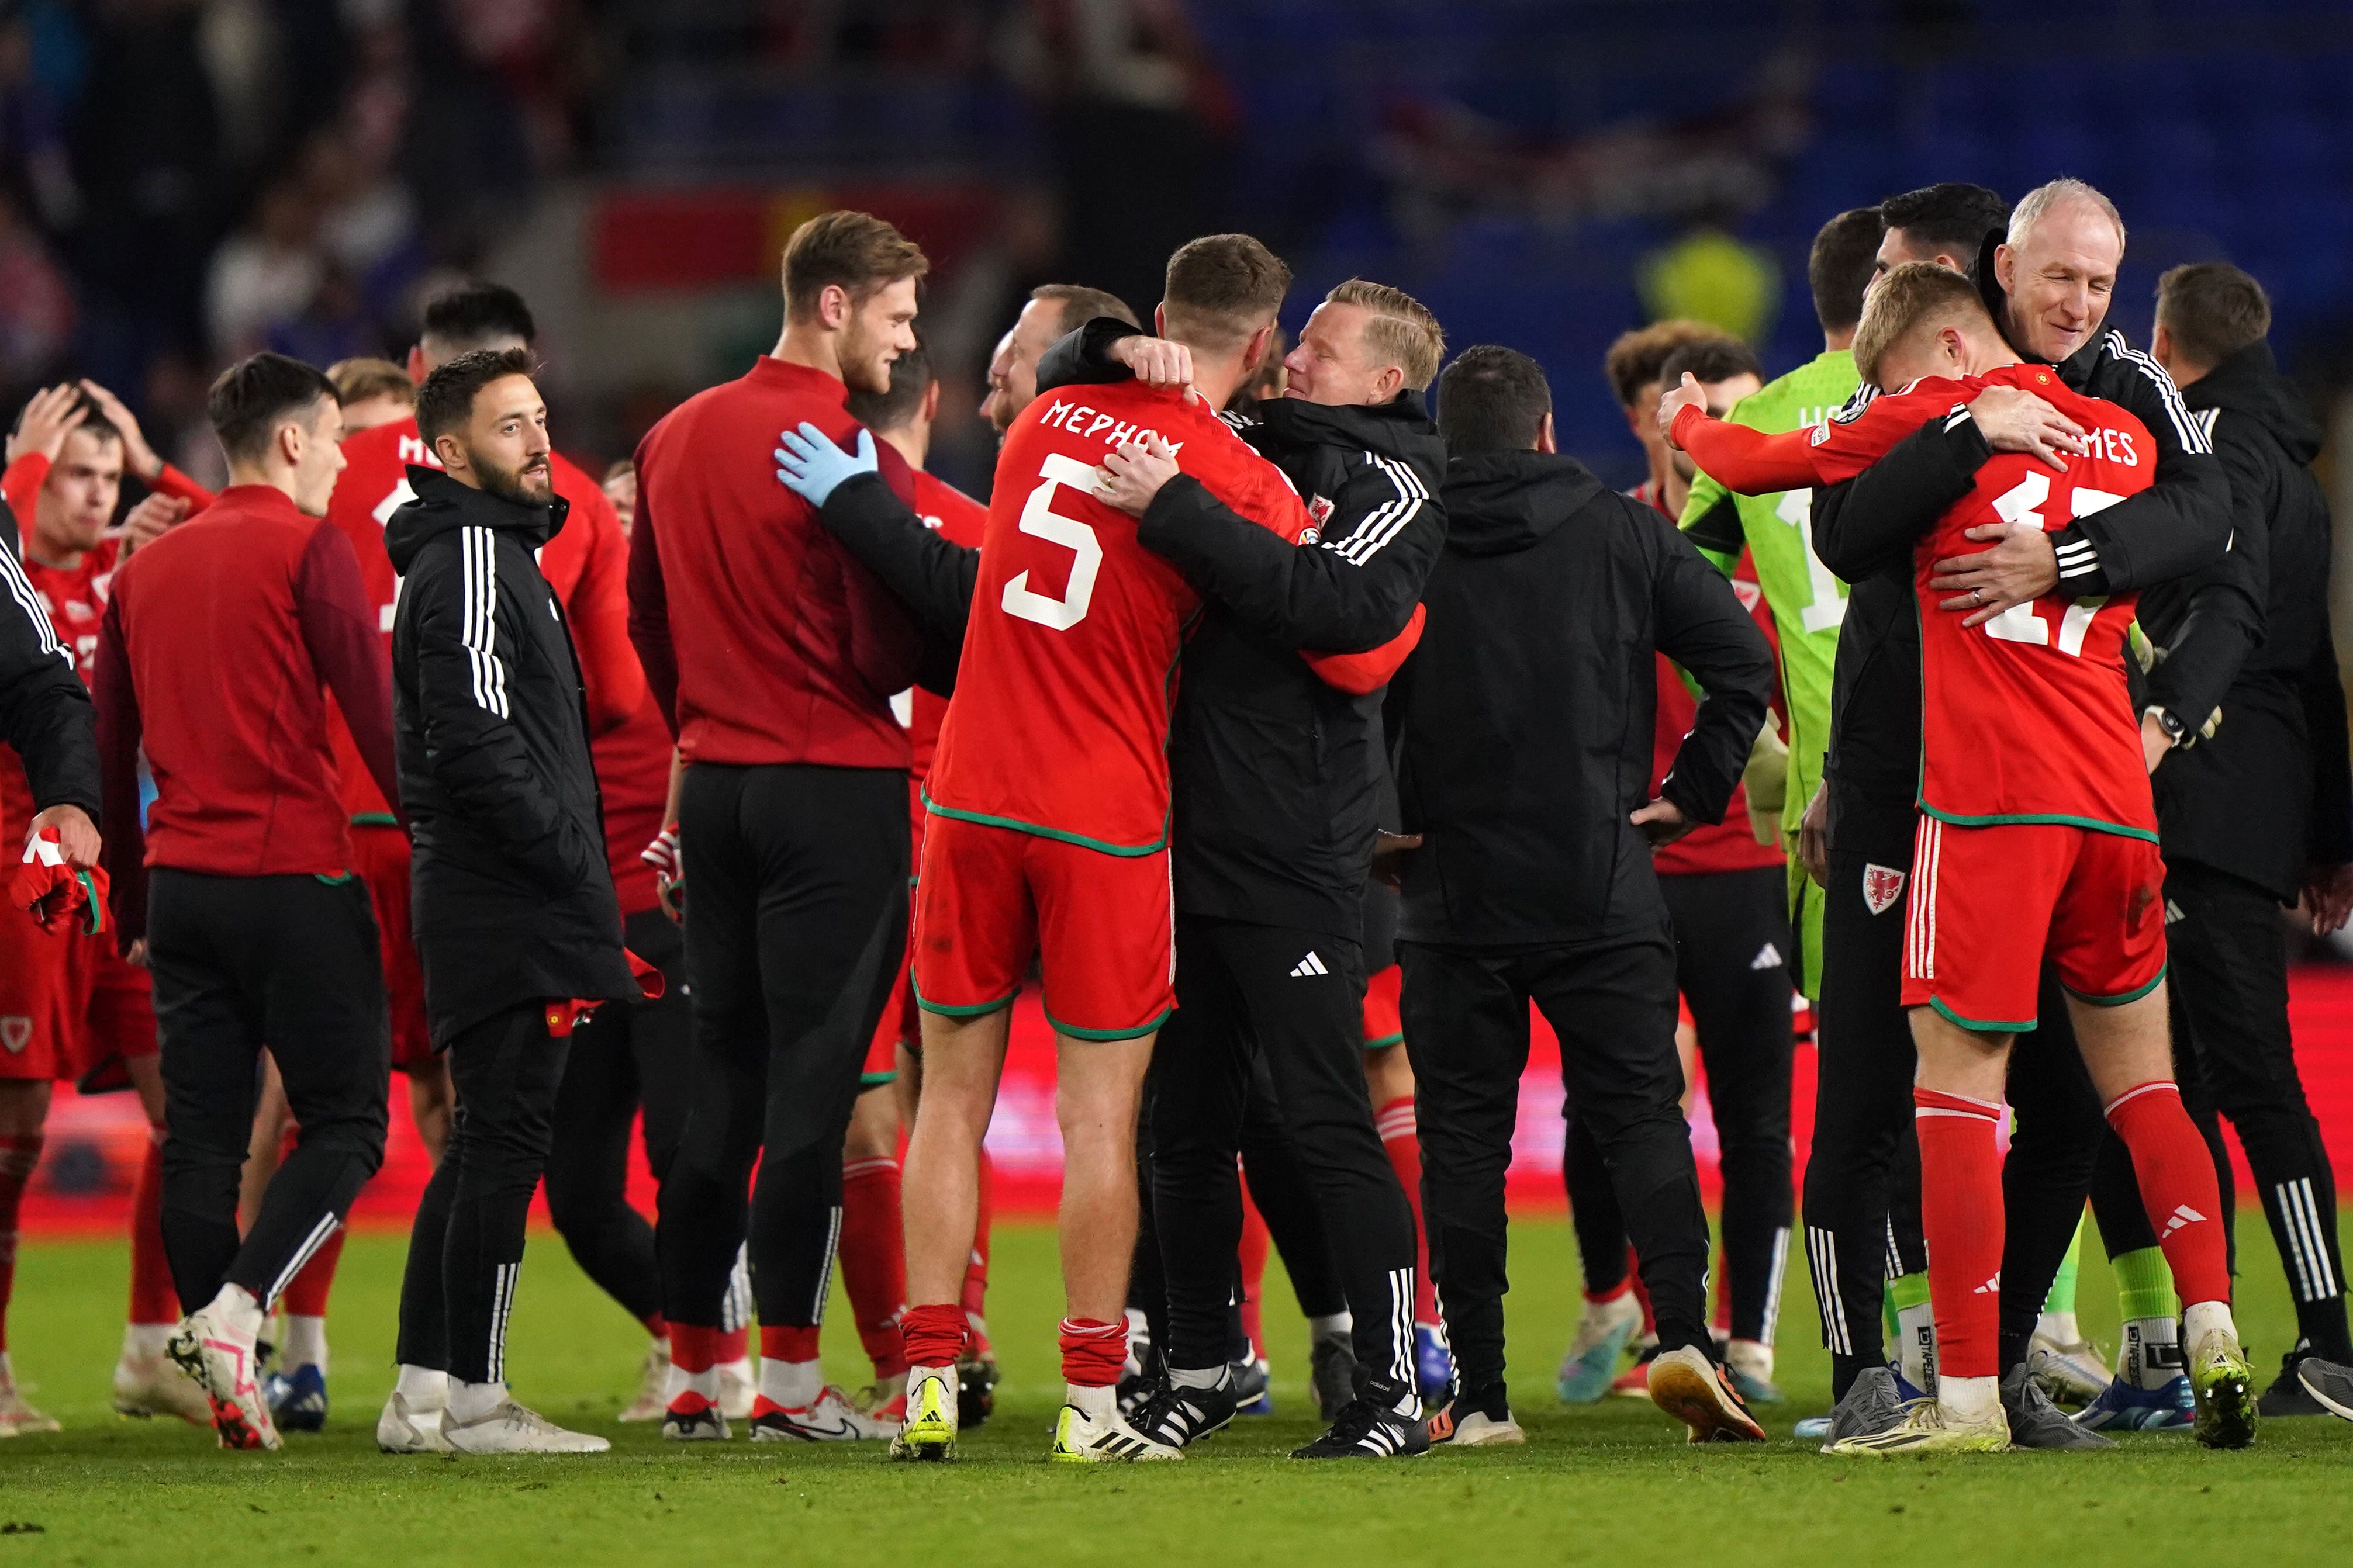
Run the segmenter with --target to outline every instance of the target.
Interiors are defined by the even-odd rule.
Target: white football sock
[[[236,1284],[224,1284],[208,1308],[223,1329],[235,1339],[249,1346],[258,1339],[264,1315],[259,1303],[250,1291]]]
[[[1115,1419],[1117,1415],[1116,1391],[1114,1386],[1088,1386],[1066,1384],[1066,1404],[1075,1407],[1090,1421],[1102,1422]]]
[[[403,1363],[398,1369],[396,1389],[413,1411],[424,1412],[439,1410],[448,1405],[450,1381],[444,1371]]]
[[[1905,1381],[1925,1393],[1939,1386],[1936,1364],[1934,1304],[1926,1302],[1897,1310],[1897,1348],[1899,1369]]]
[[[814,1405],[824,1389],[822,1363],[818,1361],[791,1362],[764,1357],[759,1362],[758,1386],[760,1394],[786,1410],[802,1410]]]
[[[2118,1375],[2133,1387],[2147,1390],[2162,1388],[2183,1371],[2179,1320],[2170,1317],[2128,1319],[2124,1325]]]
[[[502,1382],[470,1383],[453,1378],[448,1379],[448,1410],[450,1415],[461,1423],[478,1420],[491,1415],[509,1399],[508,1386]]]
[[[665,1403],[674,1403],[684,1394],[692,1393],[700,1395],[714,1407],[718,1403],[720,1392],[720,1376],[717,1364],[700,1372],[689,1372],[673,1361],[669,1370],[665,1392]]]
[[[122,1352],[125,1359],[151,1359],[162,1356],[175,1325],[171,1323],[126,1323]]]
[[[2072,1310],[2064,1312],[2045,1311],[2040,1315],[2033,1336],[2061,1346],[2073,1345],[2083,1342],[2076,1314]]]
[[[1196,1369],[1169,1369],[1167,1373],[1172,1388],[1211,1389],[1224,1386],[1230,1378],[1230,1368],[1222,1364],[1217,1367]]]
[[[2219,1331],[2227,1333],[2235,1341],[2237,1335],[2229,1302],[2221,1300],[2189,1304],[2184,1308],[2182,1342],[2193,1348],[2209,1333]]]
[[[1999,1379],[1991,1376],[1958,1377],[1940,1374],[1937,1378],[1937,1394],[1940,1410],[1956,1425],[1981,1425],[2000,1415]]]
[[[328,1372],[328,1349],[325,1317],[288,1313],[286,1317],[284,1340],[280,1348],[280,1364],[290,1368],[316,1365],[322,1376]]]

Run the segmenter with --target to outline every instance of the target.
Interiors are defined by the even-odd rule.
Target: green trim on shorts
[[[879,1072],[862,1072],[860,1081],[862,1090],[886,1086],[893,1082],[897,1075],[896,1068]]]
[[[399,826],[397,816],[388,812],[364,812],[353,814],[350,818],[350,825],[354,826],[396,827]]]
[[[2158,844],[2159,836],[2154,831],[2130,827],[2099,819],[2063,814],[2027,814],[1966,816],[1940,811],[1923,803],[1920,807],[1923,815],[1949,825],[1969,827],[2034,825],[2068,826]]]
[[[1171,1006],[1145,1025],[1131,1028],[1106,1030],[1092,1030],[1068,1026],[1053,1018],[1050,1010],[1046,1014],[1049,1022],[1058,1033],[1078,1040],[1092,1042],[1113,1042],[1138,1038],[1159,1030],[1175,1009]]]
[[[1362,1049],[1367,1053],[1388,1048],[1402,1043],[1405,1037],[1402,1030],[1374,1039],[1362,1041]]]
[[[2084,993],[2063,984],[2063,989],[2072,997],[2095,1006],[2113,1007],[2126,1005],[2146,996],[2166,979],[2169,965],[2161,966],[2158,973],[2147,983],[2126,993],[2105,996]]]
[[[1009,1008],[1020,993],[1018,983],[1014,991],[999,1000],[974,1005],[938,1005],[925,999],[914,984],[911,968],[909,977],[909,987],[914,993],[919,1010],[954,1018],[970,1018]]]
[[[2038,1020],[2033,1017],[2022,1022],[1981,1021],[1967,1018],[1954,1012],[1941,999],[1931,997],[1927,1005],[1948,1021],[1968,1031],[1988,1034],[2018,1034],[2031,1031],[2038,1027]]]
[[[1160,837],[1155,843],[1141,847],[1116,846],[1107,842],[1014,818],[1001,817],[944,806],[932,800],[926,792],[918,792],[928,813],[946,818],[1044,837],[1119,858],[1142,858],[1163,851],[1169,844],[1166,819]]]
[[[337,874],[313,874],[314,879],[322,884],[332,887],[341,886],[354,880],[357,873],[350,869]]]

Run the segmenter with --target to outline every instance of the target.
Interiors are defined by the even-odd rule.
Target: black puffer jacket
[[[5,501],[0,501],[0,738],[15,750],[26,770],[35,812],[60,805],[80,805],[95,822],[100,818],[100,784],[93,703],[21,565],[22,546],[16,521]]]
[[[2147,678],[2145,699],[2181,719],[2193,740],[2163,761],[2153,779],[2166,857],[2229,871],[2293,902],[2308,865],[2353,861],[2353,778],[2348,773],[2346,708],[2327,615],[2331,523],[2324,494],[2309,466],[2323,445],[2321,432],[2296,390],[2277,372],[2268,345],[2258,342],[2183,389],[2184,400],[2232,477],[2235,543],[2223,567],[2151,589],[2139,599],[2140,624],[2167,655]],[[2194,738],[2218,705],[2221,720],[2211,740]]]
[[[1692,821],[1720,821],[1764,720],[1776,672],[1769,647],[1725,578],[1669,521],[1647,505],[1609,489],[1573,458],[1529,451],[1455,458],[1448,468],[1448,543],[1423,592],[1428,618],[1419,646],[1391,685],[1388,707],[1403,829],[1427,837],[1404,874],[1401,939],[1435,945],[1486,948],[1573,944],[1627,936],[1666,918],[1646,838],[1629,818],[1647,800],[1653,759],[1657,653],[1664,653],[1694,675],[1705,695],[1662,790]]]
[[[534,507],[476,490],[437,470],[410,467],[415,499],[392,515],[385,546],[403,580],[394,631],[395,720],[402,797],[413,828],[413,919],[433,1037],[443,1046],[459,1030],[518,1003],[568,998],[635,1000],[639,994],[624,955],[620,914],[609,873],[579,669],[559,602],[537,567],[535,552],[564,525],[566,502]]]

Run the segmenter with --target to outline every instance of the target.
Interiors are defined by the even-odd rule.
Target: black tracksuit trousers
[[[1671,931],[1663,921],[1651,931],[1609,942],[1526,951],[1461,950],[1401,942],[1403,1023],[1416,1079],[1430,1253],[1455,1360],[1464,1409],[1505,1411],[1503,1300],[1508,1289],[1504,1187],[1529,1041],[1528,1007],[1533,1000],[1561,1040],[1567,1092],[1592,1133],[1608,1170],[1652,1308],[1662,1350],[1709,1345],[1704,1293],[1710,1242],[1680,1096],[1683,1079],[1675,1049],[1675,954]]]
[[[267,1307],[341,1222],[356,1193],[381,1163],[387,1126],[388,1023],[376,928],[364,885],[354,876],[333,881],[305,875],[229,877],[157,868],[152,876],[147,934],[169,1128],[163,1150],[162,1235],[183,1310],[206,1306],[227,1282],[243,1286]],[[263,1048],[275,1058],[300,1133],[298,1144],[271,1178],[251,1232],[240,1241],[237,1218],[239,1181],[250,1138]]]
[[[906,942],[910,830],[904,771],[797,765],[744,767],[693,763],[685,773],[680,826],[689,893],[684,947],[694,994],[691,1103],[681,1147],[659,1194],[656,1241],[666,1319],[717,1328],[735,1254],[747,1238],[754,1298],[763,1327],[811,1327],[821,1322],[839,1221],[843,1140],[860,1086],[860,1068]],[[746,1193],[756,1160],[759,1179],[747,1208]]]
[[[1394,1405],[1413,1389],[1414,1231],[1411,1212],[1376,1131],[1362,1065],[1363,966],[1357,944],[1320,933],[1179,915],[1176,931],[1178,1006],[1155,1042],[1150,1084],[1153,1204],[1168,1298],[1166,1363],[1180,1370],[1218,1366],[1229,1360],[1228,1318],[1241,1220],[1237,1163],[1250,1101],[1254,1065],[1263,1061],[1291,1151],[1316,1202],[1353,1320],[1355,1350],[1369,1395]]]
[[[442,1370],[459,1381],[480,1384],[504,1381],[503,1346],[520,1274],[529,1207],[544,1169],[553,1139],[553,1116],[568,1054],[569,1036],[551,1034],[547,1001],[521,1002],[458,1032],[445,1048],[458,1102],[448,1145],[417,1206],[404,1276],[396,1358],[400,1363]]]
[[[1789,1116],[1792,1036],[1787,875],[1778,868],[1660,877],[1675,932],[1678,988],[1693,1013],[1719,1147],[1724,1188],[1722,1226],[1731,1336],[1772,1343],[1793,1209]],[[1592,1134],[1579,1122],[1571,1101],[1563,1170],[1589,1290],[1600,1294],[1621,1281],[1626,1269],[1623,1223]]]
[[[2225,1219],[2234,1215],[2233,1173],[2221,1143],[2217,1116],[2230,1120],[2248,1159],[2296,1308],[2300,1337],[2313,1352],[2337,1363],[2353,1362],[2353,1343],[2348,1342],[2335,1183],[2329,1157],[2297,1072],[2289,1022],[2286,956],[2276,899],[2254,883],[2187,860],[2168,866],[2169,984],[2177,1069],[2189,1107],[2215,1152]],[[2119,1142],[2111,1157],[2130,1163]]]
[[[575,1030],[554,1114],[554,1139],[546,1159],[545,1185],[551,1219],[584,1272],[640,1322],[660,1312],[660,1292],[653,1226],[627,1201],[628,1144],[641,1107],[647,1161],[658,1184],[667,1179],[686,1118],[692,1033],[691,1004],[680,928],[657,908],[628,917],[625,929],[628,949],[663,972],[665,991],[658,1000],[603,1005]]]

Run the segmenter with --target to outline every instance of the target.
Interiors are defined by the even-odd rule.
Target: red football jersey
[[[1096,466],[1116,444],[1156,432],[1176,448],[1177,464],[1230,509],[1296,542],[1310,521],[1286,479],[1203,405],[1133,382],[1069,389],[1039,398],[1018,417],[1000,453],[960,669],[925,792],[934,812],[1044,835],[1117,855],[1150,854],[1166,842],[1170,789],[1165,752],[1181,641],[1200,600],[1174,566],[1138,544],[1135,521],[1092,495]]]
[[[1978,627],[1965,628],[1966,615],[1936,609],[1933,562],[1988,547],[1965,536],[1970,527],[1999,523],[2057,531],[2077,518],[2109,506],[2153,484],[2157,448],[2146,427],[2124,407],[2073,392],[2047,366],[2019,364],[1962,380],[1926,379],[1821,428],[1813,438],[1816,467],[1826,484],[1852,477],[1929,418],[1947,417],[1988,385],[2009,385],[2032,392],[2086,430],[2091,450],[2061,473],[2030,455],[1998,452],[1977,471],[1975,485],[1915,547],[1915,588],[1920,605],[1924,714],[1920,805],[1925,814],[1961,826],[2056,822],[2156,839],[2153,797],[2124,672],[2125,644],[2136,595],[2078,598],[2056,594],[2013,608]]]
[[[27,553],[22,563],[26,578],[38,595],[59,644],[66,649],[86,686],[90,684],[100,628],[118,561],[119,541],[109,537],[83,555],[80,564],[69,571],[45,565]],[[29,784],[15,751],[0,746],[0,803],[5,803],[5,814],[0,816],[0,842],[20,847],[28,831],[34,813]]]

